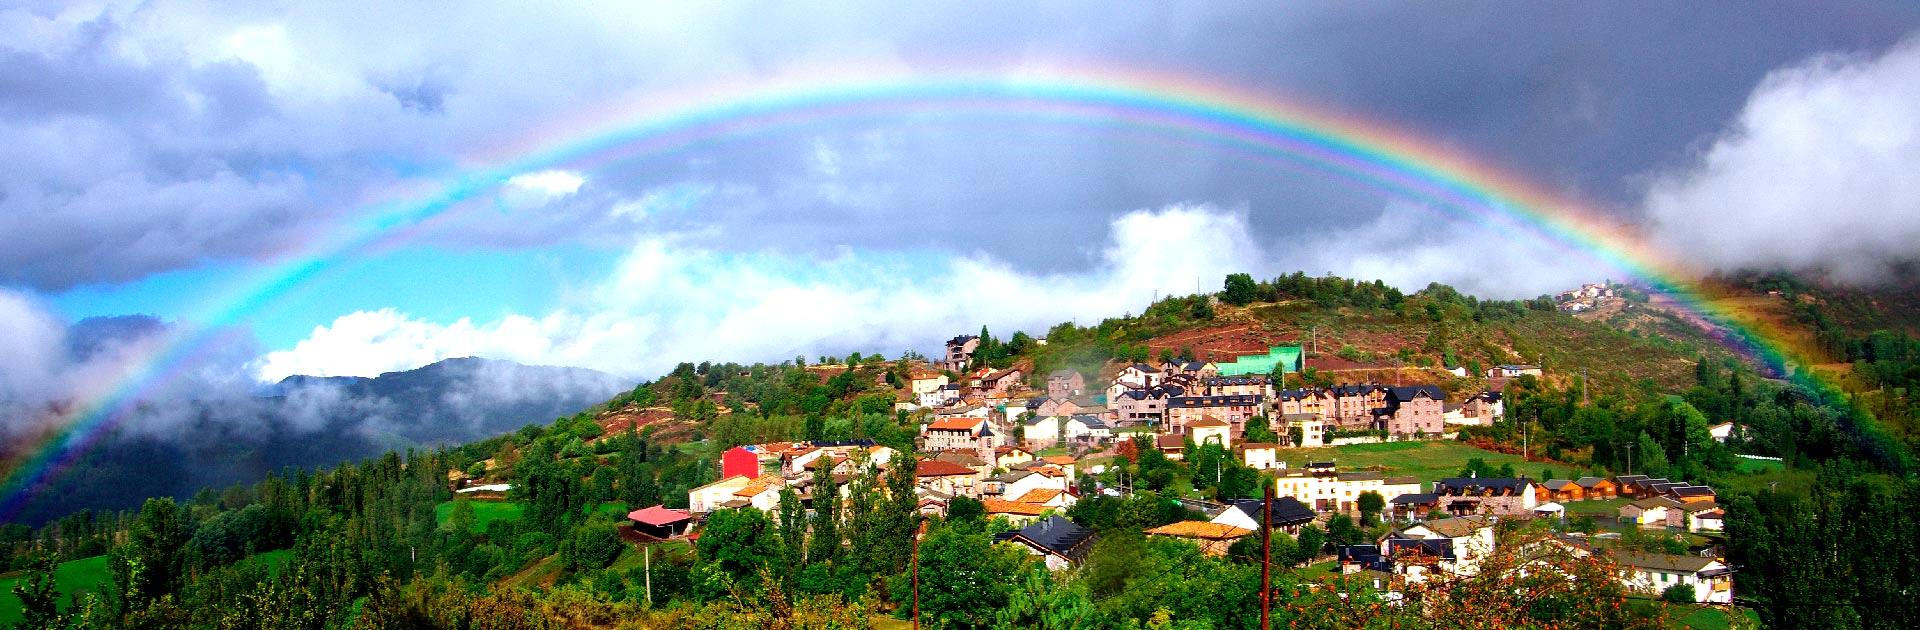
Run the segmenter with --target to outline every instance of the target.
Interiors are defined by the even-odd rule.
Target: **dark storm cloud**
[[[1724,12],[1702,5],[1220,3],[1118,8],[1109,3],[1003,4],[666,5],[572,10],[477,4],[454,13],[428,7],[319,4],[219,9],[154,2],[96,7],[48,7],[0,11],[0,159],[0,280],[50,291],[80,283],[122,281],[218,259],[259,259],[295,246],[415,176],[429,179],[466,164],[473,148],[517,137],[593,103],[638,91],[671,92],[710,80],[750,80],[805,66],[917,68],[961,64],[984,70],[1119,65],[1193,75],[1318,103],[1399,125],[1631,216],[1646,174],[1687,162],[1690,148],[1719,132],[1767,71],[1825,50],[1882,50],[1917,24],[1912,9],[1762,6]],[[1258,238],[1285,244],[1315,226],[1357,226],[1381,217],[1391,198],[1347,182],[1247,161],[1237,156],[1112,133],[1040,128],[1002,131],[870,121],[614,166],[565,196],[482,199],[432,238],[472,247],[536,247],[560,241],[615,242],[645,232],[684,231],[736,248],[937,247],[954,252],[984,251],[1022,266],[1046,271],[1086,266],[1110,218],[1133,209],[1196,201],[1245,207]]]

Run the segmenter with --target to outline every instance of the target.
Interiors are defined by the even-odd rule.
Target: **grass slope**
[[[1429,482],[1438,478],[1456,476],[1470,458],[1481,458],[1494,468],[1511,462],[1519,475],[1537,476],[1541,467],[1554,467],[1549,463],[1524,461],[1520,456],[1495,452],[1459,442],[1442,440],[1349,445],[1333,447],[1287,449],[1280,451],[1279,456],[1291,468],[1302,468],[1310,461],[1335,460],[1340,470],[1363,469],[1378,469],[1390,475],[1410,475]],[[1572,472],[1556,469],[1555,473],[1564,477]]]
[[[497,501],[476,501],[473,504],[475,515],[474,533],[484,532],[491,522],[503,520],[512,521],[521,519],[526,509],[520,503]],[[618,519],[623,519],[628,510],[623,502],[605,502],[596,507],[596,511],[610,515]],[[456,500],[439,503],[435,509],[437,526],[445,527],[450,519]]]
[[[55,582],[57,590],[61,595],[63,609],[69,596],[93,591],[110,582],[111,576],[107,567],[107,557],[102,555],[61,563],[55,568]],[[22,620],[22,606],[20,600],[13,594],[13,589],[21,580],[19,573],[12,573],[0,578],[0,626],[9,627]]]

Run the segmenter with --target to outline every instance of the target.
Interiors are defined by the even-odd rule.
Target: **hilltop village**
[[[1141,531],[1145,536],[1188,541],[1214,557],[1278,531],[1300,540],[1299,563],[1324,563],[1329,574],[1357,577],[1389,596],[1437,577],[1472,578],[1500,548],[1499,526],[1545,525],[1551,535],[1525,544],[1547,544],[1574,557],[1586,557],[1624,534],[1637,543],[1606,556],[1621,568],[1611,576],[1629,591],[1706,604],[1733,602],[1731,572],[1712,541],[1722,533],[1724,513],[1710,487],[1639,475],[1533,478],[1463,460],[1453,463],[1465,472],[1428,478],[1344,467],[1335,459],[1295,459],[1289,455],[1340,446],[1458,440],[1462,427],[1490,427],[1505,416],[1500,386],[1518,379],[1544,377],[1540,365],[1495,365],[1480,374],[1490,388],[1451,395],[1436,384],[1355,383],[1317,386],[1300,383],[1304,349],[1286,345],[1220,362],[1189,358],[1113,364],[1094,375],[1061,368],[1036,379],[1023,364],[995,369],[975,359],[982,337],[962,334],[945,342],[944,355],[912,365],[894,410],[919,427],[912,454],[867,440],[773,442],[735,446],[720,454],[718,480],[690,490],[684,510],[655,505],[628,514],[640,536],[666,540],[695,534],[715,512],[734,510],[782,511],[782,492],[789,492],[812,511],[820,484],[832,481],[844,511],[852,480],[866,471],[883,475],[912,457],[916,508],[925,516],[944,517],[963,509],[1000,524],[996,539],[1017,546],[1059,571],[1082,564],[1098,536],[1066,516],[1090,497],[1128,498],[1141,484],[1111,462],[1183,462],[1215,487],[1213,496],[1173,497],[1188,517]],[[1589,502],[1599,505],[1606,528],[1595,528]],[[1703,545],[1691,547],[1673,533],[1690,534]],[[1570,509],[1587,524],[1568,528]],[[1732,423],[1713,428],[1723,440]],[[1250,498],[1271,489],[1271,502]]]

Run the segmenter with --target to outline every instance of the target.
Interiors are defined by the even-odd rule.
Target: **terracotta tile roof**
[[[1238,538],[1253,533],[1253,530],[1217,523],[1202,521],[1182,521],[1147,530],[1143,533],[1157,535],[1186,538],[1197,538],[1213,540],[1222,540]]]
[[[1229,424],[1209,415],[1193,422],[1187,423],[1188,428],[1200,428],[1223,427],[1230,426]]]
[[[1042,488],[1031,490],[1014,500],[1018,502],[1036,504],[1042,505],[1052,500],[1062,494],[1063,490]]]
[[[739,497],[751,497],[760,494],[770,488],[784,486],[784,479],[774,475],[763,475],[752,480],[744,487],[733,494]]]
[[[984,422],[985,418],[969,417],[955,417],[938,419],[928,425],[928,430],[965,431],[971,431]]]
[[[1060,465],[1071,465],[1075,463],[1075,461],[1073,457],[1066,455],[1055,455],[1041,458],[1041,460],[1050,463]]]
[[[959,464],[947,461],[922,459],[918,462],[916,474],[917,477],[934,477],[964,475],[975,475],[975,471]]]
[[[1025,516],[1038,516],[1046,512],[1050,508],[1036,504],[988,498],[982,502],[987,514],[1009,514]]]

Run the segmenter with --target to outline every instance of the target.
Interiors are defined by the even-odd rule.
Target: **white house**
[[[1478,573],[1481,564],[1495,549],[1495,539],[1492,520],[1482,516],[1468,516],[1442,519],[1415,524],[1391,533],[1381,541],[1383,550],[1389,547],[1388,540],[1396,538],[1425,541],[1429,540],[1446,539],[1451,551],[1450,558],[1439,561],[1437,568],[1457,575],[1470,576]]]
[[[1111,437],[1111,428],[1094,415],[1079,414],[1070,417],[1064,421],[1063,426],[1065,439],[1070,442],[1091,443],[1102,443],[1108,441]]]
[[[1613,559],[1625,570],[1623,582],[1626,587],[1649,595],[1658,595],[1675,586],[1686,585],[1693,587],[1695,601],[1699,603],[1731,603],[1733,598],[1731,572],[1727,566],[1717,559],[1688,555],[1672,555],[1621,551],[1612,554]]]
[[[1731,437],[1736,427],[1732,422],[1724,422],[1709,427],[1710,438],[1717,442],[1724,443]]]

